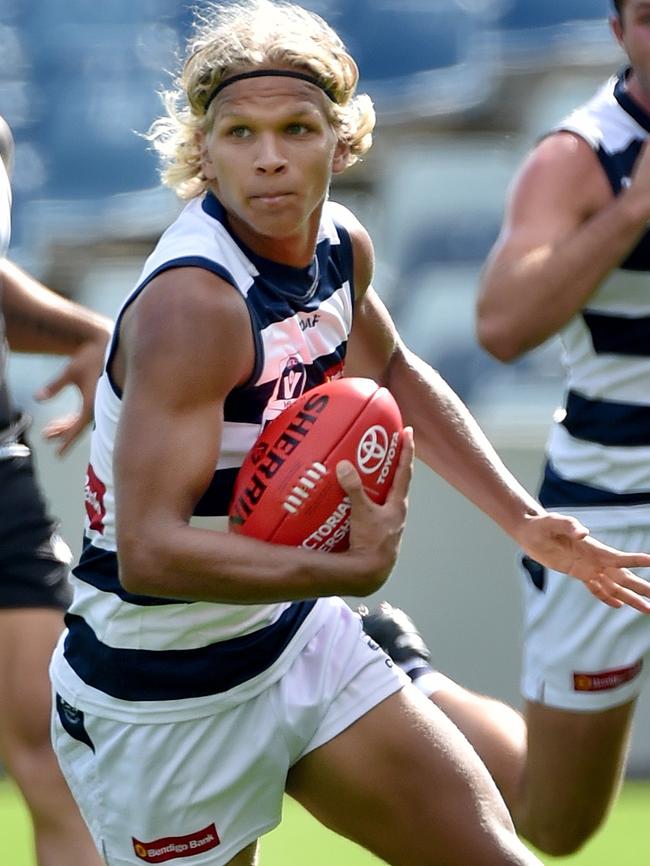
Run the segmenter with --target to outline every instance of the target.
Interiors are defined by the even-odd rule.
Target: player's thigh
[[[250,845],[233,858],[226,866],[258,866],[259,860],[259,843],[256,841]]]
[[[63,617],[61,612],[55,609],[26,608],[22,609],[0,609],[0,744],[5,752],[21,742],[27,747],[36,747],[49,742],[49,725],[51,700],[48,667],[52,652],[63,627]]]
[[[618,789],[624,768],[630,734],[635,701],[629,701],[623,705],[593,712],[581,712],[559,709],[532,702],[527,702],[525,715],[528,729],[528,757],[526,775],[526,807],[531,816],[545,816],[549,822],[568,820],[568,816],[580,811],[591,824],[598,824]]]
[[[303,757],[289,772],[287,791],[329,827],[363,846],[393,865],[490,866],[539,863],[516,838],[508,812],[490,776],[471,746],[448,718],[411,686],[386,699],[332,740]]]

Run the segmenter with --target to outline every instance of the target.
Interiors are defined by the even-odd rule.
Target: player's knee
[[[259,845],[257,841],[255,841],[239,853],[234,859],[229,862],[228,866],[258,866],[259,861],[258,857],[259,849]]]

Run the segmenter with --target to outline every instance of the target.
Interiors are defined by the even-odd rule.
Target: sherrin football
[[[402,420],[398,406],[388,390],[369,379],[352,377],[329,381],[306,392],[266,426],[238,472],[229,511],[229,530],[274,543],[333,552],[343,551],[349,547],[350,503],[336,477],[336,465],[343,459],[349,460],[359,472],[365,492],[374,502],[383,503],[391,487],[401,448]]]

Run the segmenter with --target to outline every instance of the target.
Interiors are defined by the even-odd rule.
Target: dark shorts
[[[71,597],[71,589],[67,579],[69,570],[65,547],[56,534],[56,524],[48,514],[45,503],[34,476],[32,456],[21,456],[0,460],[0,608],[33,608],[40,607],[66,609]]]

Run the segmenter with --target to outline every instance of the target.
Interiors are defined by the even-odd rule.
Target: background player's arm
[[[604,171],[591,147],[577,135],[563,132],[552,135],[541,142],[525,162],[512,188],[501,233],[486,263],[479,295],[477,325],[479,340],[487,350],[501,360],[509,361],[543,342],[563,327],[585,304],[602,281],[628,254],[645,230],[650,214],[650,152],[646,148],[638,162],[630,188],[614,198]]]
[[[7,338],[11,349],[15,351],[73,356],[83,346],[95,345],[102,356],[112,325],[110,320],[53,292],[8,260],[0,260],[0,277]]]
[[[35,397],[40,400],[50,399],[70,384],[79,390],[81,404],[78,413],[52,420],[42,432],[46,438],[59,441],[57,452],[61,455],[78,437],[92,418],[96,383],[101,371],[107,342],[111,331],[110,320],[51,291],[10,262],[5,259],[0,261],[0,288],[8,342],[11,349],[15,351],[67,355],[70,359],[53,379],[40,388]]]
[[[650,556],[625,554],[605,547],[587,536],[588,531],[572,518],[546,512],[509,472],[463,403],[436,371],[405,347],[386,309],[369,283],[373,265],[372,244],[360,225],[354,233],[356,302],[354,326],[349,341],[346,375],[371,376],[386,385],[398,401],[405,423],[413,426],[417,456],[501,526],[530,555],[541,563],[582,580],[599,599],[615,607],[625,602],[646,613],[650,612],[650,604],[644,596],[650,596],[650,585],[627,571],[628,567],[650,565]]]
[[[12,350],[53,354],[70,356],[70,360],[55,379],[43,386],[36,395],[38,399],[48,399],[70,384],[79,388],[82,406],[76,414],[52,420],[44,430],[45,437],[58,440],[58,454],[63,453],[77,438],[91,419],[96,381],[100,373],[111,324],[109,320],[54,293],[6,259],[0,259],[0,295],[7,339]],[[4,119],[0,116],[0,157],[10,175],[13,157],[13,141],[10,130]]]
[[[400,473],[385,506],[377,506],[366,498],[356,474],[341,480],[352,500],[354,529],[349,552],[335,555],[267,543],[236,534],[218,532],[188,525],[195,506],[212,479],[219,455],[225,399],[232,389],[250,376],[254,358],[250,320],[244,302],[236,291],[215,276],[201,269],[175,269],[159,275],[125,313],[114,373],[124,392],[114,460],[118,551],[121,583],[131,592],[194,600],[245,603],[299,599],[337,594],[365,595],[379,588],[392,570],[404,524],[412,451],[407,441]]]

